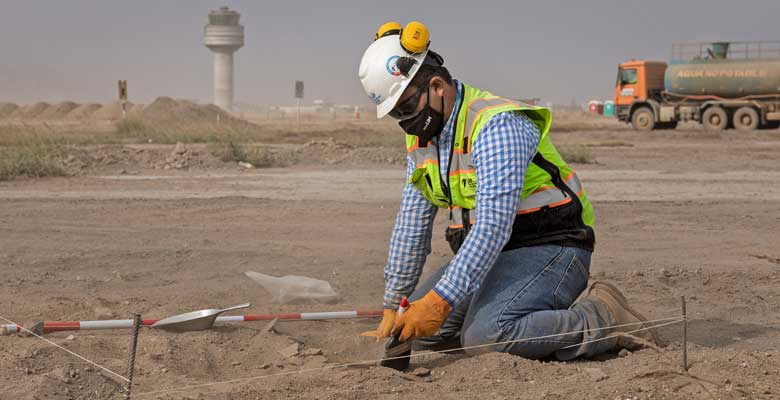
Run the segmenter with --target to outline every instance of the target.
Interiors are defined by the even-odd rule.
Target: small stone
[[[621,357],[627,357],[631,355],[633,353],[629,350],[624,348],[625,349],[620,350],[618,354]]]
[[[234,366],[240,366],[241,364],[241,362],[235,361],[236,362],[232,362],[231,365]]]
[[[306,358],[304,364],[303,362],[303,367],[306,369],[320,368],[324,367],[327,363],[327,359],[322,356],[314,356]]]
[[[167,373],[168,371],[168,369],[166,368],[162,368],[161,371],[163,373]]]
[[[286,362],[290,365],[295,366],[300,366],[304,364],[303,360],[300,358],[294,357],[290,357],[292,358],[288,358]]]
[[[259,365],[260,370],[261,369],[266,369],[270,368],[270,364],[266,363]]]
[[[177,142],[174,149],[174,153],[177,154],[184,154],[187,150],[183,143],[181,142]]]
[[[300,353],[302,354],[300,355],[307,356],[313,356],[322,355],[322,350],[318,348],[309,348]]]
[[[431,370],[427,368],[421,367],[417,368],[411,372],[411,374],[416,376],[423,377],[427,376],[431,374]]]
[[[598,368],[583,368],[584,372],[588,375],[593,382],[599,382],[605,380],[609,377],[604,371]]]
[[[294,343],[290,345],[279,350],[278,349],[278,353],[284,357],[289,358],[296,356],[299,353],[300,345],[299,343]]]
[[[73,335],[68,335],[65,340],[67,341],[71,341],[75,340],[75,336]]]

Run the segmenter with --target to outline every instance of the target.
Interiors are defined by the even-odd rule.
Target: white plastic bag
[[[276,277],[252,271],[246,271],[245,275],[260,285],[271,294],[273,301],[281,303],[308,302],[306,301],[333,303],[338,300],[338,295],[331,286],[329,282],[303,276],[289,275],[281,277]]]

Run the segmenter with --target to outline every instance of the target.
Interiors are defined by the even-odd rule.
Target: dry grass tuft
[[[255,167],[269,167],[275,164],[274,158],[270,150],[263,146],[252,146],[230,141],[223,143],[212,143],[207,147],[210,153],[224,162],[246,162],[251,164]]]
[[[574,163],[585,164],[596,163],[596,162],[587,146],[579,145],[565,145],[557,147],[562,158],[568,163]]]
[[[11,180],[21,176],[28,177],[64,176],[68,174],[57,159],[57,156],[60,152],[60,147],[37,143],[27,145],[11,147],[0,150],[0,181],[7,180]]]

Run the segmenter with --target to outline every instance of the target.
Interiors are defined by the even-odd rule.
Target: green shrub
[[[63,176],[67,175],[66,171],[55,158],[58,149],[45,145],[36,144],[7,148],[0,152],[0,180],[11,180],[21,176],[30,177]]]

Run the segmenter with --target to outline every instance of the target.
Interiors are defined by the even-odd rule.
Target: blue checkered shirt
[[[525,173],[537,149],[540,133],[538,127],[529,119],[518,112],[504,112],[494,116],[484,125],[473,145],[472,156],[478,182],[476,194],[476,220],[460,249],[448,265],[445,274],[433,289],[453,307],[479,288],[486,274],[497,258],[510,236],[522,190]],[[392,234],[387,265],[384,270],[385,283],[384,307],[396,309],[403,296],[409,296],[416,286],[426,259],[431,250],[431,236],[434,218],[438,209],[420,194],[412,184],[407,183],[403,190],[401,204]],[[453,112],[440,135],[434,142],[439,146],[439,164],[443,179],[447,182],[446,170],[449,160],[451,140],[454,133],[455,112]],[[407,182],[416,167],[412,159],[407,157]],[[458,109],[461,99],[462,84],[456,81],[458,93],[454,110]]]

